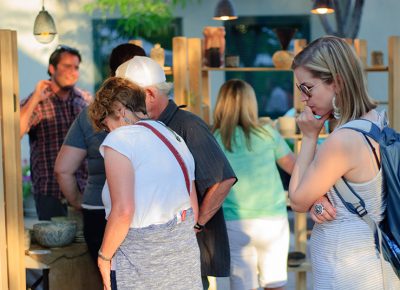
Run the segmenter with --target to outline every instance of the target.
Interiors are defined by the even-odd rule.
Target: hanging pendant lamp
[[[215,9],[213,20],[233,20],[238,18],[235,12],[233,5],[230,0],[219,0],[219,1]]]
[[[50,43],[55,37],[57,33],[54,21],[52,17],[45,9],[44,4],[44,0],[43,0],[42,5],[42,9],[37,16],[35,20],[34,25],[33,33],[37,41],[44,44]]]
[[[316,14],[329,14],[334,12],[333,0],[314,0],[313,9],[312,7],[311,13]]]

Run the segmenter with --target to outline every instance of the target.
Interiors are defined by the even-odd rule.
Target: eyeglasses
[[[323,80],[317,84],[313,86],[309,87],[303,84],[297,84],[296,82],[296,86],[300,92],[304,94],[309,98],[313,97],[311,92],[314,88],[327,81],[327,79],[324,80]]]

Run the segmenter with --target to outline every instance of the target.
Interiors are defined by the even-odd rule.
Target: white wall
[[[41,8],[42,0],[19,1],[11,0],[0,0],[0,29],[9,29],[16,30],[18,34],[20,98],[25,98],[33,89],[37,81],[47,77],[47,65],[49,55],[60,42],[75,47],[81,51],[83,59],[81,66],[81,75],[79,86],[93,92],[94,69],[93,60],[91,17],[83,12],[83,5],[92,0],[69,0],[45,1],[45,7],[54,18],[58,31],[58,36],[51,44],[45,45],[36,42],[32,34],[34,20]],[[382,50],[387,58],[387,40],[390,35],[400,35],[400,26],[398,14],[400,10],[400,1],[396,0],[374,1],[370,0],[365,2],[359,38],[367,39],[369,50]],[[233,0],[238,16],[287,15],[308,15],[311,4],[310,0]],[[211,20],[217,0],[202,0],[200,4],[195,0],[191,0],[190,4],[184,9],[178,8],[175,15],[183,17],[183,35],[189,37],[202,37],[202,30],[204,26],[219,26],[222,22]],[[371,95],[380,99],[386,99],[387,81],[385,74],[369,74]],[[312,40],[324,34],[318,16],[311,15],[311,32]],[[213,82],[219,84],[223,82],[223,74],[213,73]],[[211,94],[215,96],[218,85],[214,85]]]

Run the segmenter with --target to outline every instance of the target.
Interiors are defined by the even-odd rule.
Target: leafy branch
[[[115,15],[121,18],[118,22],[118,24],[122,29],[125,34],[137,37],[140,34],[146,37],[163,33],[169,28],[173,18],[173,9],[179,5],[184,8],[188,2],[195,1],[193,0],[110,0],[94,0],[94,2],[89,3],[84,6],[84,11],[91,15],[96,11],[100,11],[104,19]],[[201,0],[197,0],[199,3]]]

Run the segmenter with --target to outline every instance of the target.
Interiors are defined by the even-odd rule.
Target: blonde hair
[[[106,129],[103,124],[104,119],[108,116],[114,116],[114,108],[117,101],[133,112],[141,112],[146,114],[146,110],[145,99],[146,95],[144,89],[128,80],[120,77],[110,77],[104,81],[101,87],[97,92],[94,101],[89,106],[88,114],[96,131],[102,130]]]
[[[214,122],[213,131],[219,130],[224,147],[229,151],[232,152],[232,144],[235,142],[234,137],[234,131],[237,126],[241,127],[245,135],[247,148],[251,151],[251,133],[266,133],[267,131],[260,126],[258,120],[258,106],[254,90],[247,82],[237,79],[232,79],[223,84],[219,91],[214,112]]]
[[[338,85],[339,89],[335,99],[335,105],[340,109],[340,117],[338,121],[339,126],[351,120],[359,118],[376,107],[376,102],[371,99],[367,91],[367,86],[363,66],[359,58],[352,47],[343,39],[333,36],[324,36],[312,42],[302,51],[296,55],[292,64],[292,69],[302,67],[308,70],[314,77],[326,81],[329,85],[333,82]]]

